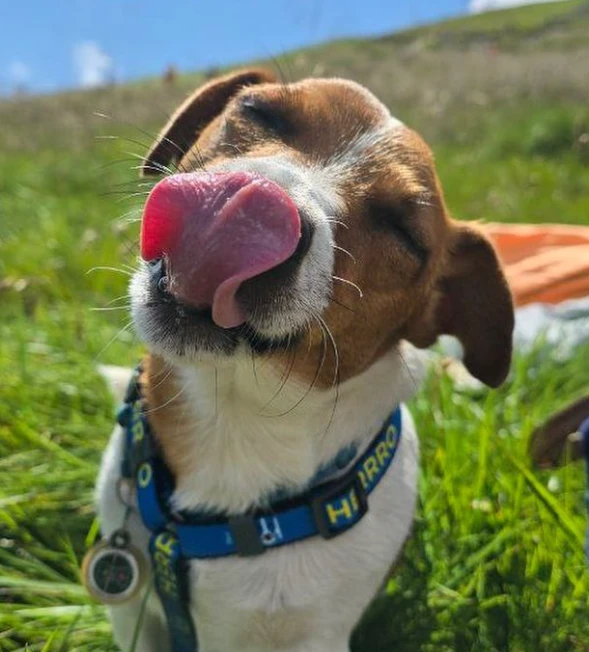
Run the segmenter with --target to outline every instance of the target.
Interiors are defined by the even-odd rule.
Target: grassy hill
[[[130,331],[126,309],[126,284],[137,253],[137,222],[146,185],[137,180],[136,167],[152,137],[181,98],[207,75],[182,75],[172,86],[159,79],[142,80],[126,86],[0,101],[0,609],[0,650],[114,650],[102,608],[92,603],[78,583],[78,561],[98,530],[92,514],[92,488],[97,464],[112,424],[112,404],[94,368],[97,362],[133,365],[142,350]],[[507,387],[475,396],[455,391],[449,379],[435,374],[412,405],[422,439],[423,457],[419,514],[412,542],[386,594],[374,606],[355,640],[354,652],[390,650],[589,650],[588,583],[582,549],[583,526],[583,469],[571,466],[550,476],[528,471],[525,451],[530,431],[539,421],[586,389],[589,348],[565,361],[540,344],[533,354],[518,357]],[[402,119],[422,132],[433,147],[450,207],[459,218],[508,221],[589,223],[589,3],[573,0],[467,17],[371,40],[345,40],[287,54],[267,63],[289,80],[308,75],[343,75],[366,84]]]

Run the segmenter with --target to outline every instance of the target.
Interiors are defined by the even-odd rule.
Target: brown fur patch
[[[185,398],[182,394],[182,388],[168,363],[162,357],[151,354],[144,359],[141,381],[143,392],[147,405],[147,415],[156,437],[162,446],[162,451],[165,461],[176,478],[181,477],[190,470],[186,463],[192,442],[191,432],[195,429],[191,414],[187,414],[185,407]]]

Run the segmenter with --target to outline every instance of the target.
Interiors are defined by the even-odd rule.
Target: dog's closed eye
[[[428,259],[429,252],[416,225],[416,216],[419,210],[419,204],[412,198],[402,198],[391,201],[373,200],[369,203],[368,212],[373,226],[379,230],[394,236],[397,241],[401,243],[408,252],[424,262]]]
[[[259,98],[249,96],[242,98],[239,104],[239,109],[242,116],[247,120],[253,123],[257,126],[278,137],[287,135],[290,126],[285,116],[279,112],[276,108]]]

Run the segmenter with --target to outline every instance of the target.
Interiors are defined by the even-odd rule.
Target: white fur
[[[197,626],[202,652],[310,652],[347,650],[350,632],[385,577],[409,533],[414,514],[418,463],[418,445],[410,413],[404,408],[402,439],[393,464],[369,499],[369,513],[353,529],[331,541],[314,538],[267,552],[260,557],[244,559],[237,557],[191,561],[191,608]],[[218,509],[237,509],[262,499],[269,490],[283,484],[302,485],[323,461],[330,459],[344,444],[356,441],[365,446],[394,406],[410,397],[421,374],[414,350],[406,346],[401,355],[395,349],[361,375],[341,385],[335,413],[329,425],[335,390],[312,390],[298,407],[282,417],[266,415],[289,408],[303,389],[290,381],[272,403],[279,379],[273,370],[253,367],[239,356],[214,370],[213,366],[185,367],[179,370],[186,381],[187,397],[195,410],[193,473],[178,488],[174,499],[178,507],[212,506]],[[105,537],[121,526],[125,509],[115,494],[123,443],[121,430],[116,429],[105,455],[98,484],[99,511]],[[149,596],[139,652],[166,652],[168,643],[159,601],[155,595]],[[140,612],[141,594],[132,603],[111,609],[115,637],[122,650],[128,650]],[[147,535],[135,512],[128,523],[134,544],[146,551]]]
[[[343,182],[349,175],[354,173],[355,167],[366,159],[378,160],[379,156],[390,150],[396,132],[404,128],[403,123],[388,114],[380,125],[372,129],[358,132],[348,139],[344,139],[340,148],[335,151],[322,169],[322,175],[330,179],[332,185],[337,186]]]

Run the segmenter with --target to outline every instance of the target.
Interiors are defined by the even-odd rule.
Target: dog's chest
[[[418,456],[416,439],[409,413],[404,410],[405,423],[402,442],[389,473],[370,497],[370,509],[362,521],[343,536],[328,541],[316,538],[268,552],[258,557],[246,559],[235,557],[219,560],[191,562],[192,613],[198,625],[199,635],[211,650],[274,650],[288,647],[304,631],[315,637],[322,631],[337,631],[353,625],[378,588],[405,541],[414,515]]]
[[[402,436],[392,464],[369,498],[369,512],[345,534],[328,541],[318,536],[247,558],[232,556],[217,559],[189,561],[190,608],[203,652],[266,652],[278,650],[344,650],[353,627],[382,582],[409,533],[415,506],[418,459],[418,447],[412,420],[407,408],[402,409]],[[337,414],[332,418],[333,397],[327,394],[309,399],[298,419],[261,417],[251,404],[230,400],[221,387],[193,384],[196,391],[191,398],[199,418],[215,417],[207,426],[204,420],[193,434],[181,432],[181,423],[169,430],[178,436],[178,454],[191,470],[184,483],[181,477],[174,499],[175,506],[190,510],[207,508],[239,513],[270,489],[285,485],[292,487],[311,476],[317,465],[329,460],[363,431],[365,442],[378,431],[390,410],[411,392],[411,385],[395,372],[395,365],[385,360],[366,376],[341,388]],[[99,509],[105,537],[122,524],[125,510],[116,493],[124,449],[123,432],[119,429],[112,439],[104,459],[99,480]],[[127,522],[132,541],[147,557],[148,533],[135,511]],[[165,625],[160,601],[154,593],[148,600],[148,618]],[[215,394],[223,399],[223,410],[210,410]],[[128,636],[131,630],[120,619],[117,624]],[[308,637],[313,642],[306,647],[300,641]],[[297,397],[287,396],[288,405]]]
[[[319,537],[271,551],[254,558],[229,557],[216,560],[190,560],[189,567],[190,609],[197,627],[202,649],[207,652],[260,651],[286,649],[304,633],[311,638],[337,639],[347,635],[382,582],[408,535],[415,510],[418,458],[418,448],[413,423],[407,410],[403,408],[403,433],[396,457],[387,474],[370,497],[369,511],[361,522],[341,537],[326,541]],[[116,496],[116,483],[119,473],[124,434],[120,430],[115,434],[105,457],[99,484],[101,520],[106,537],[121,524],[125,509]],[[128,523],[133,543],[147,556],[148,534],[135,512]],[[156,594],[149,599],[148,613],[161,617],[161,607]]]
[[[402,394],[391,389],[391,360],[381,361],[364,376],[348,382],[339,391],[309,392],[308,386],[292,383],[281,386],[280,378],[261,368],[253,379],[248,360],[226,373],[218,369],[214,372],[182,370],[179,382],[184,389],[185,404],[178,415],[174,410],[164,428],[168,440],[164,441],[166,454],[173,456],[172,466],[176,479],[175,507],[182,510],[209,509],[231,513],[243,513],[280,489],[293,495],[303,492],[309,480],[321,465],[328,463],[345,447],[368,439],[377,432],[394,405],[390,394]]]

